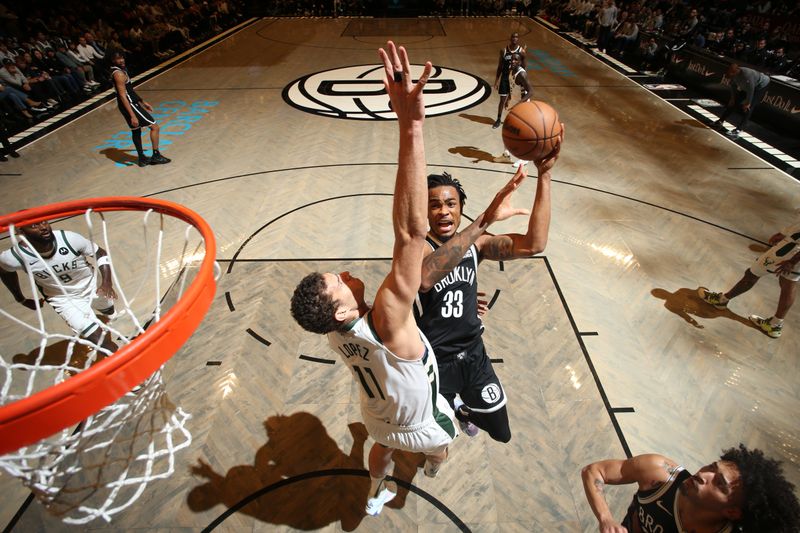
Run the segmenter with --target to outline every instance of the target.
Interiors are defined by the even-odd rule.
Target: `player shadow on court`
[[[470,146],[459,146],[448,149],[448,152],[454,154],[467,158],[472,159],[471,163],[475,164],[482,161],[484,162],[508,164],[512,163],[511,159],[499,157],[478,148]]]
[[[78,369],[82,369],[86,367],[89,355],[92,351],[90,347],[77,343],[73,343],[68,340],[62,340],[45,347],[43,357],[39,360],[41,348],[37,347],[27,353],[19,353],[13,356],[12,360],[13,364],[21,364],[37,366],[54,366],[59,367],[67,363],[71,367]],[[73,344],[72,352],[71,356],[67,356],[71,345],[69,344]]]
[[[702,329],[706,326],[699,323],[694,317],[707,319],[726,318],[739,322],[744,325],[751,328],[755,327],[746,317],[739,315],[728,309],[718,309],[702,300],[697,293],[697,289],[681,288],[673,292],[659,288],[655,288],[650,292],[654,297],[664,300],[664,307],[696,328]]]
[[[138,165],[138,156],[132,154],[127,151],[114,148],[107,148],[100,151],[100,153],[115,163],[121,164],[127,166]]]
[[[190,469],[194,475],[205,478],[207,482],[192,489],[187,498],[188,507],[195,512],[205,511],[220,503],[264,522],[305,530],[318,529],[339,521],[343,530],[351,531],[357,528],[364,516],[370,481],[365,468],[364,447],[368,437],[366,429],[362,423],[353,423],[348,426],[353,439],[353,444],[349,454],[345,454],[328,434],[320,419],[306,412],[299,412],[288,416],[279,415],[268,418],[264,424],[269,440],[256,452],[254,464],[233,466],[224,476],[215,472],[212,467],[201,459]],[[392,476],[409,484],[424,460],[420,454],[396,452],[394,456],[395,467]],[[400,508],[404,506],[408,491],[398,484],[398,495],[385,507]],[[249,496],[252,500],[243,505]]]
[[[487,125],[493,125],[495,121],[493,118],[484,116],[467,114],[465,113],[460,113],[458,116],[477,123]]]

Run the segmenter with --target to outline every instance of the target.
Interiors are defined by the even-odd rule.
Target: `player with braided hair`
[[[739,530],[748,533],[788,533],[800,531],[800,504],[794,493],[794,487],[785,477],[778,461],[768,458],[758,449],[751,450],[740,444],[738,448],[725,449],[719,460],[701,468],[693,476],[676,462],[659,454],[646,454],[623,460],[604,460],[586,466],[582,471],[584,489],[591,508],[598,520],[600,533],[647,532],[677,533],[685,531],[723,533]],[[616,522],[611,515],[604,497],[605,486],[638,483],[639,487],[621,524]]]
[[[547,241],[550,219],[550,190],[551,170],[558,157],[561,144],[561,139],[553,152],[537,163],[539,176],[532,210],[516,209],[506,205],[503,217],[530,213],[527,234],[493,235],[486,233],[485,213],[480,215],[463,231],[457,233],[467,195],[460,183],[447,172],[428,176],[428,245],[422,267],[422,281],[414,309],[417,324],[429,340],[437,356],[442,394],[454,408],[463,432],[474,437],[482,427],[495,441],[508,442],[511,438],[505,392],[487,354],[482,339],[483,325],[479,315],[477,272],[479,262],[485,259],[506,260],[532,256],[542,251]],[[517,188],[526,177],[525,165],[520,165],[507,187]]]

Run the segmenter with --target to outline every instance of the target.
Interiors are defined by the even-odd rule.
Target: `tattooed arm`
[[[627,530],[617,522],[612,516],[604,495],[605,485],[614,485],[638,483],[640,490],[647,490],[655,487],[666,481],[677,467],[676,463],[660,455],[652,454],[644,454],[625,460],[606,460],[593,463],[583,468],[581,473],[585,493],[590,506],[598,520],[600,533],[623,533]]]
[[[452,237],[434,251],[427,248],[422,267],[422,276],[420,290],[425,293],[457,266],[469,248],[484,232],[492,222],[504,220],[515,215],[528,214],[528,210],[511,207],[510,200],[513,193],[527,176],[525,169],[521,166],[510,180],[495,196],[492,202],[483,213],[476,218],[474,222],[465,229]]]
[[[506,260],[532,256],[543,251],[547,242],[551,213],[550,187],[551,179],[551,171],[558,157],[563,141],[563,132],[558,144],[546,158],[536,163],[538,171],[538,179],[536,192],[526,234],[483,235],[477,240],[476,244],[479,250],[481,259]]]

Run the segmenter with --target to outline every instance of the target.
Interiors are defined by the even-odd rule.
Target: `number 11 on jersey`
[[[386,399],[376,378],[371,368],[367,367],[362,368],[354,364],[352,367],[358,377],[361,384],[369,398],[372,399],[376,398],[375,394],[365,378],[365,373],[369,376],[374,387],[382,400]]]

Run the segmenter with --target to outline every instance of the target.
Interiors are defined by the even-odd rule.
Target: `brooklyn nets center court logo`
[[[397,117],[389,107],[389,100],[382,82],[384,74],[384,66],[372,65],[346,67],[307,75],[289,84],[283,91],[283,98],[290,105],[305,112],[335,118],[365,120],[393,120]],[[444,115],[464,110],[479,104],[489,96],[491,91],[489,84],[474,75],[452,69],[434,66],[431,76],[424,89],[426,116]],[[412,80],[417,80],[423,69],[423,65],[411,65]]]

